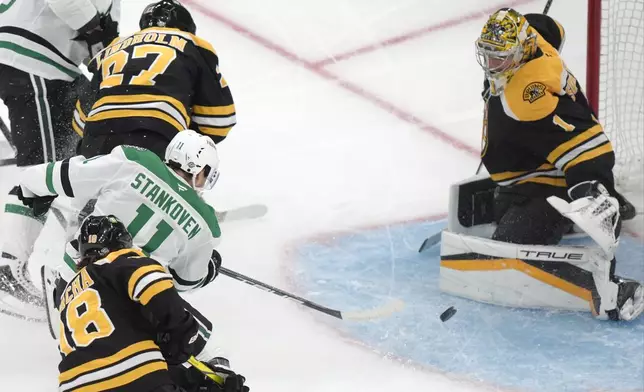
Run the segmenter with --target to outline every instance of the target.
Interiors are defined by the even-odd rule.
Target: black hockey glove
[[[92,58],[112,42],[119,35],[118,22],[112,20],[108,10],[108,13],[104,15],[97,14],[94,19],[78,31],[79,35],[72,40],[79,41],[84,41],[87,45],[90,54],[88,60]]]
[[[219,270],[222,264],[222,258],[218,251],[213,249],[211,257],[209,261],[208,272],[201,287],[203,287],[215,280],[219,273]]]
[[[221,357],[217,357],[205,363],[214,373],[224,379],[224,384],[220,385],[212,382],[206,388],[202,387],[200,392],[249,392],[250,390],[249,386],[244,385],[246,380],[244,376],[238,374],[231,370],[228,359]]]
[[[186,311],[185,316],[186,318],[182,325],[168,332],[161,332],[157,333],[157,342],[168,364],[173,365],[181,364],[187,362],[190,357],[194,354],[194,345],[197,340],[198,334],[198,324],[192,315]]]
[[[57,196],[48,196],[24,195],[21,187],[17,185],[9,194],[15,194],[22,203],[26,206],[32,209],[34,217],[38,218],[44,216],[49,210],[52,203]]]

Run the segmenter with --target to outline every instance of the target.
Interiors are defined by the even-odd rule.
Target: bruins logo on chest
[[[524,90],[523,95],[523,100],[532,103],[545,96],[546,92],[546,87],[544,84],[537,82],[533,82],[528,85]]]

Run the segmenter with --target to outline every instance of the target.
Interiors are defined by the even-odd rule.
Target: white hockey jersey
[[[120,13],[120,0],[0,0],[0,63],[16,68],[28,73],[37,75],[46,79],[71,81],[82,73],[78,66],[90,55],[86,43],[72,40],[78,35],[77,30],[88,24],[97,13],[104,14],[112,7],[110,13],[114,21],[118,21]]]
[[[126,225],[134,241],[134,245],[166,267],[173,276],[176,288],[181,291],[197,288],[204,284],[213,250],[220,235],[220,230],[214,209],[206,203],[189,184],[163,163],[159,157],[148,150],[130,146],[118,146],[110,154],[89,159],[79,156],[61,161],[38,165],[27,169],[22,176],[21,186],[25,195],[34,194],[40,196],[57,195],[70,197],[83,204],[92,199],[97,199],[93,215],[115,215]]]

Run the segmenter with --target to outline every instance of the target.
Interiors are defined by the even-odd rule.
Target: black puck
[[[452,305],[451,307],[447,308],[440,316],[441,321],[444,322],[450,319],[457,311]]]

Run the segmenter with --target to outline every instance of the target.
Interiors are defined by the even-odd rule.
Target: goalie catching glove
[[[594,181],[587,181],[578,184],[569,189],[568,193],[572,201],[570,203],[556,196],[550,196],[547,200],[556,210],[576,224],[596,242],[607,255],[608,259],[612,259],[618,244],[621,226],[621,221],[619,211],[619,204],[616,198],[612,197],[601,183]]]

